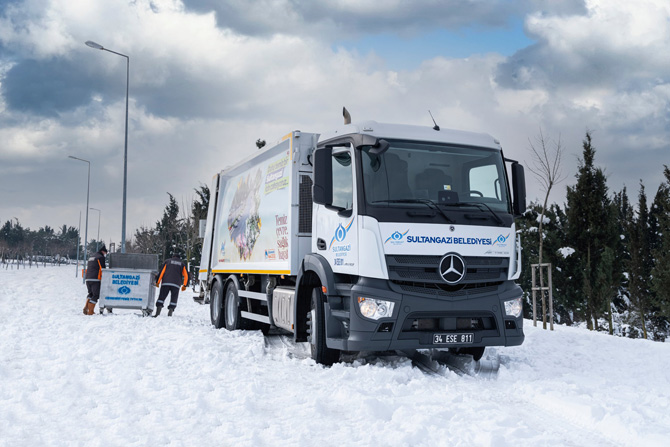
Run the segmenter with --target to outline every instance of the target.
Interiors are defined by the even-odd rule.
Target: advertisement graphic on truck
[[[253,263],[258,264],[272,263],[279,266],[273,268],[286,270],[289,250],[288,229],[288,213],[290,174],[288,167],[290,155],[287,150],[227,180],[219,198],[219,209],[227,211],[218,222],[215,243],[218,267],[229,269],[237,265]]]

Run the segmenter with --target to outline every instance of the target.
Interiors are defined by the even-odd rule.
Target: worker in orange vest
[[[86,303],[83,312],[86,315],[93,315],[95,306],[98,301],[100,293],[102,269],[106,268],[105,256],[108,252],[104,244],[100,249],[89,258],[87,264],[85,280],[88,292]]]
[[[170,292],[170,303],[168,306],[168,316],[172,316],[177,304],[180,287],[182,291],[186,290],[189,276],[185,266],[177,254],[174,254],[171,258],[166,260],[162,266],[156,282],[156,287],[160,287],[159,295],[156,304],[156,312],[153,317],[160,315],[164,302],[167,296]]]

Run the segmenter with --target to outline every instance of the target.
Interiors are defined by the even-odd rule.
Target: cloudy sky
[[[130,57],[127,238],[140,226],[154,226],[168,200],[168,191],[183,205],[194,197],[194,188],[209,183],[214,173],[254,152],[257,138],[274,141],[292,130],[321,132],[341,123],[341,107],[346,106],[355,120],[430,125],[429,109],[441,127],[488,132],[500,140],[508,157],[530,162],[529,139],[536,138],[541,128],[546,138],[560,140],[565,151],[563,169],[567,179],[558,186],[551,200],[563,204],[566,186],[573,184],[585,130],[592,130],[597,164],[605,169],[611,192],[627,187],[635,198],[641,178],[652,197],[662,180],[662,164],[670,164],[670,2],[666,0],[519,0],[103,0],[0,0],[0,224],[13,217],[34,230],[44,226],[78,225],[80,211],[86,213],[86,164],[67,158],[71,155],[91,161],[90,206],[101,210],[100,238],[120,242],[126,78],[126,58],[84,46],[88,39]],[[544,196],[537,182],[527,172],[529,200]],[[97,236],[97,211],[89,216],[89,238]]]

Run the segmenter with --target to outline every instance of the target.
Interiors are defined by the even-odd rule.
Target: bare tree
[[[562,175],[561,165],[563,154],[560,133],[556,142],[544,137],[542,129],[540,127],[539,135],[535,137],[535,142],[529,138],[530,150],[532,154],[531,165],[529,169],[539,181],[545,194],[544,200],[540,217],[538,230],[539,246],[538,264],[540,264],[539,273],[540,285],[543,307],[543,317],[544,329],[546,329],[546,315],[544,293],[544,279],[543,270],[541,266],[543,262],[543,231],[544,219],[551,190],[557,184],[566,179],[566,176]]]

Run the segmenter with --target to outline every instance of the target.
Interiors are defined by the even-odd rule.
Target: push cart
[[[110,313],[112,309],[137,309],[142,311],[142,315],[148,316],[154,311],[155,293],[155,285],[158,266],[158,255],[153,255],[112,253],[109,257],[109,268],[102,271],[101,288],[99,302],[99,310],[101,314],[107,309]]]

